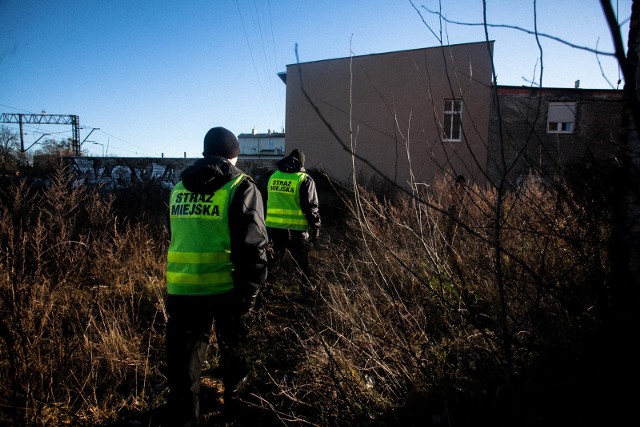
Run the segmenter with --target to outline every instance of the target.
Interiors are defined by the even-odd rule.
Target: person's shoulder
[[[243,182],[246,182],[255,185],[257,185],[255,180],[252,176],[245,173],[244,175]]]
[[[249,190],[253,190],[258,188],[258,184],[257,183],[253,177],[245,173],[242,174],[242,178],[238,184],[238,188],[240,189]]]

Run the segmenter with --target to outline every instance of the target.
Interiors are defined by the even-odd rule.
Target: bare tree
[[[611,262],[611,293],[612,297],[610,314],[607,325],[607,342],[609,359],[605,360],[605,366],[611,365],[611,377],[619,380],[626,377],[637,378],[637,363],[628,350],[629,338],[636,334],[638,323],[636,302],[638,301],[640,281],[640,139],[638,133],[640,126],[640,64],[638,60],[640,52],[640,1],[633,0],[629,28],[628,45],[626,53],[611,3],[607,0],[600,0],[610,29],[614,43],[616,57],[624,76],[624,109],[621,140],[621,171],[614,188],[612,212],[612,231],[610,244]],[[612,388],[612,400],[623,408],[632,408],[631,396]]]
[[[0,126],[0,170],[6,171],[12,166],[15,168],[17,160],[17,155],[20,149],[20,141],[18,133],[5,126]]]
[[[63,140],[58,140],[54,138],[49,138],[44,140],[40,147],[34,153],[34,155],[49,155],[58,157],[69,156],[73,155],[73,150],[72,148],[73,144],[71,139]]]

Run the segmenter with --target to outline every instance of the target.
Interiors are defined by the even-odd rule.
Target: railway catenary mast
[[[75,115],[47,114],[33,114],[11,113],[3,113],[0,117],[0,123],[18,123],[20,128],[21,152],[25,151],[24,146],[23,127],[23,123],[44,124],[55,124],[72,125],[72,139],[73,151],[76,156],[80,156],[79,123],[79,116]]]

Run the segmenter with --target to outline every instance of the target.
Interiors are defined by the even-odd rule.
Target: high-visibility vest
[[[309,226],[308,222],[301,208],[299,191],[300,185],[308,176],[305,172],[287,173],[276,170],[271,176],[268,182],[268,189],[267,208],[265,222],[267,227],[300,230],[308,230]]]
[[[174,187],[171,193],[169,206],[170,210],[171,241],[167,256],[166,280],[168,293],[176,295],[208,295],[229,292],[234,288],[232,276],[233,266],[230,259],[230,232],[228,219],[230,202],[237,187],[246,176],[241,174],[211,194],[198,194],[187,191],[181,182]]]

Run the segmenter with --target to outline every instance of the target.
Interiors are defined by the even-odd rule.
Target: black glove
[[[314,227],[310,229],[310,234],[309,232],[310,237],[310,241],[316,241],[319,235],[319,228],[315,227]]]

